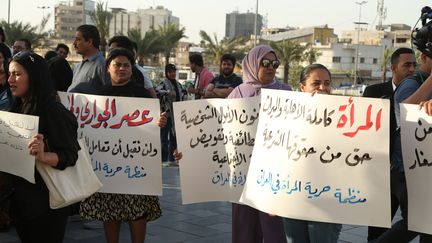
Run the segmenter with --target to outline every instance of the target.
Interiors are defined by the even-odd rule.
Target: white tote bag
[[[62,208],[83,200],[99,190],[102,186],[102,184],[97,177],[93,170],[88,150],[83,141],[79,140],[79,144],[81,148],[78,153],[78,158],[75,166],[68,167],[64,170],[58,170],[42,162],[36,161],[36,167],[45,183],[49,191],[50,208],[55,209]]]

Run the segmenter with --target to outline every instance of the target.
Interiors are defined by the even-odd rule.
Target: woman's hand
[[[167,114],[166,112],[162,112],[160,115],[160,116],[157,121],[157,125],[162,128],[166,126],[167,122]]]
[[[173,155],[176,161],[180,161],[182,158],[182,154],[180,151],[179,153],[177,149],[175,149]]]
[[[432,100],[427,100],[429,101],[424,101],[420,102],[419,106],[421,110],[423,108],[427,115],[432,116]]]
[[[42,134],[38,134],[33,137],[28,146],[30,155],[35,156],[35,159],[40,161],[44,161],[45,159],[45,147],[44,138]]]

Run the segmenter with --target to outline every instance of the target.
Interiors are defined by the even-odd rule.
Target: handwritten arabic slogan
[[[28,145],[32,137],[38,133],[38,125],[39,119],[37,116],[33,116],[0,111],[0,171],[6,172],[23,178],[32,183],[35,183],[34,174],[35,162],[35,158],[29,154]]]
[[[191,203],[211,201],[229,201],[238,202],[243,189],[254,144],[259,108],[259,97],[240,99],[215,99],[188,101],[174,103],[174,109],[178,148],[184,154],[180,165],[180,177],[183,203]]]
[[[429,209],[432,202],[432,196],[430,187],[432,176],[432,150],[430,149],[432,144],[432,117],[428,116],[424,111],[420,111],[418,105],[400,104],[401,114],[400,120],[401,122],[401,136],[403,160],[407,185],[409,214],[408,215],[408,228],[415,231],[432,234],[432,211]]]
[[[384,100],[324,95],[312,96],[306,93],[270,90],[263,90],[261,97],[260,119],[252,158],[248,173],[248,178],[240,201],[265,212],[291,218],[329,222],[390,227],[390,202],[388,140],[389,102]]]
[[[85,139],[92,162],[93,168],[103,185],[100,192],[152,195],[162,195],[162,184],[160,148],[160,130],[156,123],[160,111],[158,99],[132,98],[60,93],[62,102],[77,118],[79,127],[78,136]]]

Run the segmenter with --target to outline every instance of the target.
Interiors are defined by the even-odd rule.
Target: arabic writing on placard
[[[93,128],[97,129],[101,127],[105,128],[116,129],[120,129],[124,124],[129,127],[140,126],[153,121],[153,117],[149,116],[150,110],[146,109],[139,110],[137,109],[131,113],[126,114],[117,116],[117,111],[116,98],[106,98],[103,105],[104,109],[102,110],[98,109],[97,99],[78,105],[75,104],[75,94],[71,94],[67,96],[68,102],[67,108],[76,116],[79,123],[80,128],[84,128],[87,124]]]
[[[295,120],[299,119],[303,120],[312,125],[327,127],[331,125],[333,121],[333,118],[339,117],[336,127],[341,130],[343,135],[349,137],[355,137],[358,132],[368,130],[374,127],[377,132],[381,127],[381,119],[382,108],[378,109],[374,109],[372,104],[369,105],[366,112],[364,124],[357,124],[360,119],[355,117],[360,114],[355,112],[355,106],[352,97],[347,98],[348,100],[347,104],[339,105],[337,110],[326,107],[312,107],[305,103],[300,101],[288,98],[284,100],[279,97],[266,96],[263,105],[262,111],[270,118],[274,118],[291,119]]]
[[[184,155],[180,166],[180,175],[183,203],[190,203],[212,201],[238,201],[243,187],[246,181],[249,164],[255,142],[255,136],[259,113],[259,96],[241,99],[213,99],[178,102],[174,103],[175,120],[178,146]]]
[[[237,173],[235,171],[231,173],[232,172],[225,172],[215,171],[214,174],[216,174],[212,177],[211,182],[216,185],[223,186],[228,185],[226,186],[231,186],[236,187],[237,185],[242,186],[243,186],[246,181],[246,175],[244,174],[240,171]]]
[[[144,177],[148,176],[147,175],[146,169],[142,166],[136,165],[135,166],[131,165],[125,165],[112,167],[110,163],[104,162],[94,161],[93,164],[93,171],[102,173],[104,177],[123,176],[127,176],[127,178],[132,179],[136,179]]]
[[[240,124],[253,125],[259,116],[259,109],[254,108],[252,114],[248,114],[246,110],[244,109],[239,110],[234,108],[234,109],[229,106],[223,106],[215,107],[208,105],[203,109],[198,109],[197,114],[195,114],[190,117],[189,118],[187,114],[185,109],[181,111],[181,122],[186,124],[186,129],[189,129],[192,125],[196,126],[201,124],[206,121],[216,119],[219,124],[224,124],[236,122]]]
[[[259,186],[271,191],[273,194],[284,193],[288,195],[301,194],[309,199],[313,199],[327,197],[327,193],[332,198],[336,199],[338,203],[343,204],[351,204],[364,203],[368,200],[364,197],[359,197],[360,190],[356,189],[352,187],[339,187],[327,185],[320,187],[315,187],[311,181],[305,181],[297,179],[291,179],[289,174],[284,177],[280,177],[279,173],[268,172],[261,168],[261,173],[256,180],[256,182]]]
[[[153,157],[157,155],[158,151],[156,147],[153,147],[153,144],[150,142],[141,142],[141,140],[134,140],[130,142],[122,142],[122,138],[105,140],[96,139],[96,140],[91,139],[85,135],[86,144],[89,150],[89,154],[92,155],[96,152],[105,153],[109,153],[114,156],[120,155],[124,158],[132,158],[141,156],[144,157],[148,156]]]
[[[160,147],[160,129],[154,120],[160,113],[159,101],[155,99],[132,97],[106,96],[79,94],[60,93],[62,103],[76,116],[78,123],[78,137],[83,138],[86,144],[92,163],[93,169],[103,185],[100,192],[109,193],[119,193],[149,195],[162,195],[162,185]]]
[[[0,170],[23,178],[32,183],[35,183],[34,175],[35,163],[35,157],[29,154],[28,145],[33,137],[38,133],[38,127],[39,117],[14,113],[4,111],[0,111]]]
[[[10,120],[6,121],[4,120],[0,120],[0,145],[8,146],[16,150],[24,150],[28,147],[26,145],[32,137],[32,133],[37,132],[36,129],[37,129],[33,123],[30,124],[23,121],[16,121]]]
[[[414,136],[417,141],[420,142],[424,141],[428,136],[428,135],[432,133],[432,127],[428,122],[421,118],[419,118],[417,122],[417,126],[415,130]],[[429,162],[428,157],[422,149],[417,147],[413,149],[415,154],[415,159],[413,163],[409,168],[410,170],[417,168],[432,166],[432,158]]]
[[[322,163],[327,164],[339,159],[345,162],[349,166],[354,166],[363,164],[363,162],[372,160],[372,158],[368,152],[360,152],[360,148],[354,148],[351,152],[347,152],[344,156],[343,152],[337,151],[333,152],[334,149],[329,145],[325,146],[325,150],[320,151],[311,144],[305,136],[302,136],[289,129],[282,131],[276,128],[273,129],[265,127],[263,135],[264,140],[263,147],[267,149],[274,147],[280,147],[286,150],[288,159],[294,161],[299,161],[303,157],[312,159],[319,155],[319,161]]]
[[[301,219],[323,222],[384,226],[388,227],[391,221],[387,206],[390,201],[388,197],[390,192],[389,179],[388,144],[389,128],[389,104],[388,100],[357,97],[350,97],[316,94],[312,95],[307,93],[264,89],[261,94],[262,104],[255,143],[246,181],[240,202],[264,212],[290,218]],[[368,216],[372,213],[373,217]]]

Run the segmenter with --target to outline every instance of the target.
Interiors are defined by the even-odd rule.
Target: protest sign
[[[429,234],[432,234],[432,211],[428,209],[432,202],[432,194],[430,188],[432,181],[432,150],[430,149],[432,144],[432,117],[428,116],[424,111],[420,110],[418,105],[400,104],[401,115],[400,113],[402,153],[406,178],[408,198],[408,229]]]
[[[180,175],[183,203],[191,203],[211,201],[227,201],[238,202],[247,176],[247,172],[254,144],[259,108],[259,96],[241,99],[214,99],[174,102],[174,110],[178,149],[184,154],[180,164]]]
[[[117,97],[64,93],[60,93],[62,103],[78,118],[78,138],[84,138],[92,161],[93,168],[103,185],[99,192],[152,195],[162,195],[162,189],[160,134],[160,129],[156,123],[159,116],[159,101],[155,99]]]
[[[389,144],[389,100],[353,97],[325,95],[286,91],[270,90],[264,89],[261,95],[261,106],[259,122],[252,159],[248,172],[248,178],[240,201],[246,204],[265,212],[291,218],[316,221],[390,227]]]
[[[29,154],[28,145],[33,137],[38,133],[38,128],[39,118],[35,116],[26,115],[8,112],[0,111],[0,170],[23,178],[32,183],[35,183],[34,173],[35,165],[35,157]]]

